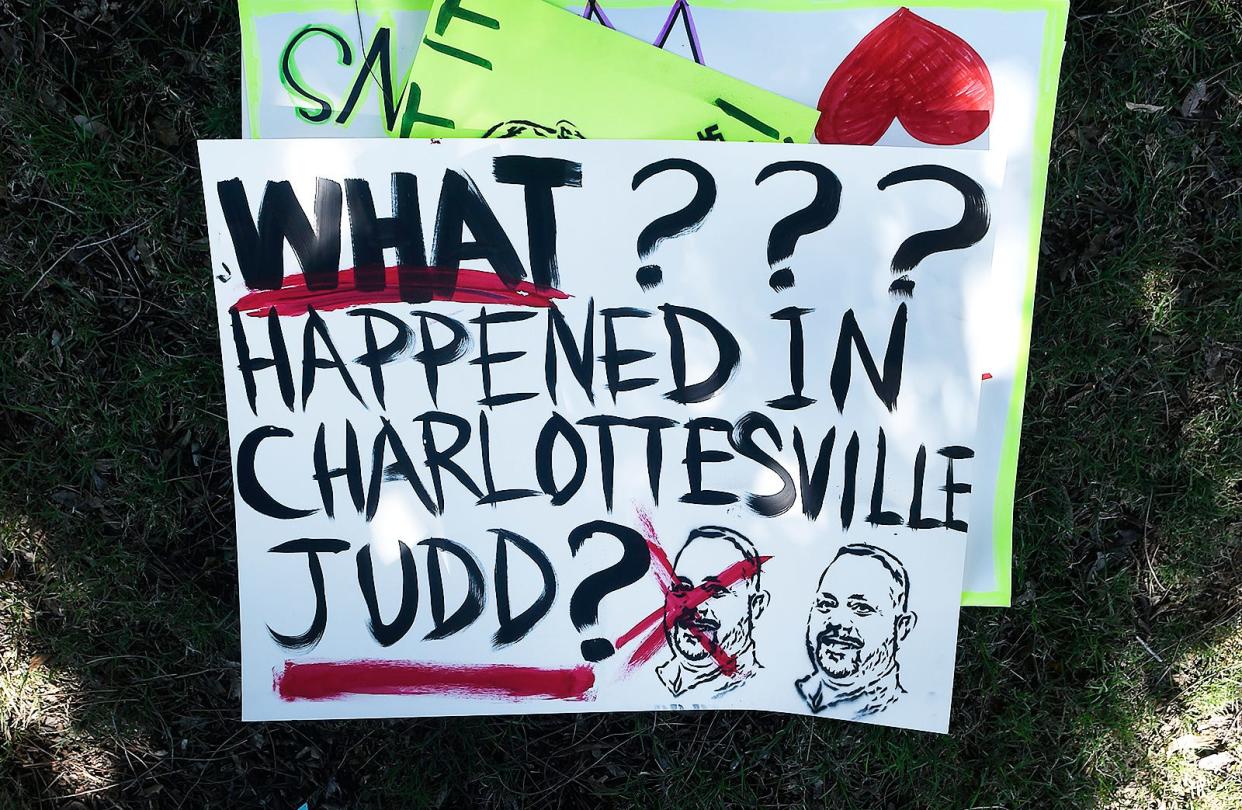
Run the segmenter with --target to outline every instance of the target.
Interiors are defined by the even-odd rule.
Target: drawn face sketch
[[[482,137],[487,138],[512,138],[531,137],[561,139],[581,139],[585,138],[573,122],[563,119],[550,126],[526,120],[519,119],[499,123],[493,126],[484,133]]]
[[[665,603],[664,630],[673,658],[657,669],[657,674],[675,696],[702,683],[726,676],[723,682],[716,685],[719,690],[734,688],[761,667],[755,657],[753,632],[755,621],[766,606],[768,594],[761,589],[758,568],[758,555],[748,539],[733,530],[709,526],[693,530],[674,560],[675,581]],[[736,576],[740,570],[755,572],[751,576]]]
[[[899,646],[914,627],[916,615],[908,609],[909,579],[904,567],[896,557],[878,548],[861,543],[843,547],[821,576],[807,626],[806,647],[814,672],[796,684],[813,712],[847,701],[859,701],[860,715],[882,710],[904,693],[899,677]]]

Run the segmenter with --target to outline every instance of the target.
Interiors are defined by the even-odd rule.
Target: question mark
[[[716,202],[717,188],[713,176],[702,166],[692,161],[678,158],[667,158],[653,163],[639,170],[633,178],[632,190],[636,190],[647,180],[656,175],[667,171],[678,170],[688,173],[696,179],[696,192],[688,204],[680,209],[656,219],[643,229],[637,238],[637,249],[640,259],[646,259],[661,241],[698,230]],[[641,266],[636,274],[636,279],[643,290],[649,290],[662,283],[662,271],[659,265],[650,264]]]
[[[791,171],[807,172],[816,179],[816,193],[810,204],[778,221],[771,229],[767,246],[767,261],[774,270],[769,279],[770,288],[778,292],[794,286],[794,274],[788,266],[776,269],[776,265],[791,258],[799,238],[825,228],[833,222],[839,211],[842,186],[834,172],[822,165],[806,161],[780,161],[767,166],[760,172],[755,181],[756,186],[775,174]]]
[[[912,297],[915,284],[908,275],[922,260],[934,254],[967,248],[981,241],[988,232],[990,225],[990,216],[986,196],[981,186],[965,174],[945,166],[933,165],[916,165],[892,172],[876,184],[881,191],[900,183],[922,180],[935,180],[950,185],[962,195],[964,203],[963,214],[958,223],[947,228],[917,233],[902,242],[892,259],[891,270],[901,276],[890,285],[889,291],[897,296]]]
[[[581,630],[598,622],[600,604],[605,596],[635,583],[645,576],[650,566],[651,558],[645,539],[634,529],[604,520],[596,520],[579,526],[569,533],[568,541],[574,557],[588,538],[600,533],[612,535],[622,543],[623,551],[621,559],[611,566],[586,577],[572,595],[570,603],[570,617],[576,629]],[[604,660],[615,653],[614,645],[605,638],[596,637],[581,641],[581,651],[584,659],[591,662]]]

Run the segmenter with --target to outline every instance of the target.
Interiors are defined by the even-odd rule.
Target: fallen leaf
[[[103,140],[110,138],[111,132],[107,126],[101,122],[83,115],[79,114],[73,117],[74,122],[82,132],[90,136],[97,137]]]
[[[1137,529],[1130,526],[1119,528],[1117,535],[1117,541],[1112,548],[1125,548],[1131,546],[1142,538],[1142,533]]]
[[[1199,768],[1211,771],[1221,771],[1226,769],[1234,760],[1234,756],[1228,752],[1220,752],[1202,758],[1198,760],[1197,764]]]
[[[1168,108],[1165,106],[1131,102],[1126,102],[1125,105],[1127,109],[1133,112],[1158,113],[1165,112]]]
[[[1094,235],[1080,254],[1080,259],[1090,259],[1100,254],[1106,245],[1109,236],[1104,232],[1099,232]]]
[[[1206,80],[1199,80],[1193,85],[1183,101],[1180,110],[1182,116],[1188,118],[1201,118],[1205,112],[1205,103],[1208,98],[1208,88]]]
[[[81,496],[72,490],[65,488],[57,490],[51,494],[52,500],[64,507],[71,508],[75,507],[81,501]]]
[[[1205,741],[1202,737],[1192,734],[1184,734],[1173,741],[1166,750],[1166,754],[1170,756],[1179,752],[1192,751],[1196,751],[1204,747]]]
[[[1223,375],[1223,371],[1220,367],[1221,360],[1223,359],[1223,352],[1221,347],[1209,338],[1206,343],[1205,350],[1205,356],[1206,376],[1210,379],[1215,381],[1220,379]]]

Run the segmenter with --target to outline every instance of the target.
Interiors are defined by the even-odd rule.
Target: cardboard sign
[[[943,731],[947,726],[964,543],[971,517],[978,379],[969,312],[986,306],[995,245],[988,203],[999,182],[978,152],[811,146],[582,141],[263,141],[200,143],[235,475],[242,618],[244,717],[254,719],[694,708],[763,708]]]

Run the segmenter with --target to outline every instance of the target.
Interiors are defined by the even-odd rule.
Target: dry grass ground
[[[952,735],[944,737],[761,714],[680,714],[243,725],[238,721],[237,614],[228,451],[194,140],[238,134],[238,28],[230,0],[0,0],[0,705],[0,807],[311,807],[632,804],[1242,808],[1242,192],[1242,7],[1234,0],[1084,0],[1074,3],[1054,142],[1017,508],[1015,607],[964,614]]]

